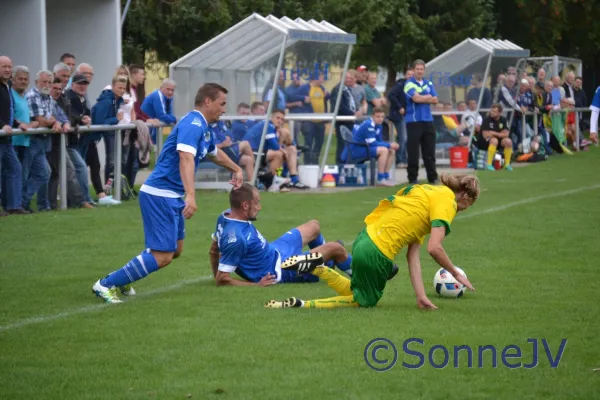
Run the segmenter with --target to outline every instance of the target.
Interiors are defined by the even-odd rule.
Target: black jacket
[[[68,89],[65,93],[65,97],[69,100],[70,106],[68,117],[73,127],[83,125],[82,121],[83,117],[88,116],[91,118],[91,110],[88,105],[85,97],[80,96],[71,89]],[[79,144],[79,134],[74,134],[69,136],[69,146],[75,147]]]
[[[18,128],[20,122],[14,119],[14,102],[12,97],[11,88],[9,85],[4,84],[0,84],[0,130],[4,125],[9,125],[13,128]],[[0,144],[8,144],[12,142],[11,136],[0,136]],[[12,125],[10,122],[12,116],[13,118]]]
[[[395,122],[401,122],[403,115],[398,111],[402,108],[406,109],[406,96],[404,92],[404,87],[406,79],[402,78],[395,82],[395,83],[388,93],[387,96],[390,104],[389,119]]]

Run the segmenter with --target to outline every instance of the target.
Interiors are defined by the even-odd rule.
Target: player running
[[[474,290],[468,279],[457,272],[441,244],[451,230],[451,224],[457,212],[465,210],[475,202],[480,194],[479,182],[476,176],[464,174],[456,175],[441,175],[440,180],[443,185],[411,185],[402,189],[396,194],[381,201],[376,209],[365,218],[366,227],[358,236],[353,245],[352,277],[351,281],[326,266],[315,266],[307,272],[324,280],[338,293],[338,297],[304,301],[294,297],[281,301],[270,300],[264,307],[273,308],[302,307],[307,308],[364,307],[374,307],[382,296],[389,275],[393,267],[393,260],[404,247],[408,246],[407,258],[411,281],[416,295],[418,308],[438,309],[427,297],[423,284],[419,251],[426,235],[430,234],[427,251],[441,267],[449,271],[458,281],[469,289]],[[299,264],[291,260],[282,265],[282,270],[299,270]]]
[[[232,186],[239,187],[243,181],[242,170],[221,151],[217,151],[214,136],[209,130],[208,125],[219,120],[226,109],[226,88],[214,83],[208,83],[200,87],[195,98],[195,109],[182,118],[168,137],[153,171],[140,189],[139,200],[144,228],[146,250],[131,260],[122,268],[111,273],[93,285],[93,292],[107,303],[121,303],[116,293],[116,287],[125,295],[136,294],[130,284],[168,265],[182,253],[185,234],[184,219],[190,219],[197,210],[195,195],[195,171],[200,161],[208,156],[217,164],[224,167],[233,173]]]
[[[325,263],[332,266],[334,263],[342,270],[351,275],[350,265],[353,259],[339,242],[326,242],[320,232],[320,225],[315,219],[287,232],[271,244],[260,234],[251,221],[255,221],[261,208],[259,190],[245,182],[241,187],[230,192],[230,208],[219,216],[210,250],[210,263],[217,285],[250,286],[266,286],[278,283],[306,283],[320,281],[317,276],[300,273]],[[282,270],[281,263],[291,257],[297,270]],[[231,275],[235,271],[243,280],[234,279]],[[311,248],[310,252],[302,252],[305,245]]]

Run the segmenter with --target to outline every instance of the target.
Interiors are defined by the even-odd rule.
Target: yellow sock
[[[344,296],[352,295],[351,287],[351,283],[349,279],[341,275],[332,269],[328,267],[322,266],[324,267],[316,267],[312,274],[327,282],[328,286],[338,293],[339,295]]]
[[[310,300],[304,301],[303,308],[309,308],[328,309],[342,307],[357,307],[360,305],[354,301],[352,294],[347,296],[341,296],[324,299]]]
[[[487,152],[487,165],[492,165],[497,148],[497,146],[495,145],[489,144]]]
[[[504,148],[504,155],[505,161],[504,166],[506,167],[510,165],[512,154],[513,153],[512,146]]]

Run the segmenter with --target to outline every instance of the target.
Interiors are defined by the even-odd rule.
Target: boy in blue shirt
[[[139,202],[143,220],[146,249],[127,263],[124,267],[111,273],[93,285],[93,292],[107,303],[121,303],[115,291],[118,287],[123,295],[135,295],[131,284],[168,265],[182,253],[185,234],[184,220],[192,218],[197,209],[195,194],[195,171],[200,161],[210,155],[213,162],[224,167],[233,173],[232,186],[239,187],[243,181],[242,170],[222,152],[217,150],[213,135],[209,129],[208,124],[218,121],[226,109],[226,89],[218,84],[207,83],[199,89],[195,99],[195,109],[187,114],[176,126],[168,138],[153,171],[140,189]]]
[[[366,159],[370,156],[372,158],[377,158],[378,174],[378,185],[388,187],[395,186],[395,183],[391,181],[388,172],[395,160],[395,152],[399,147],[398,143],[388,143],[383,141],[382,136],[382,123],[385,117],[385,111],[381,108],[375,107],[372,112],[372,116],[359,125],[355,125],[353,132],[353,141],[359,143],[365,143],[368,147],[352,144],[349,146],[352,159]],[[345,148],[342,154],[342,160],[347,160],[347,149]]]
[[[350,268],[352,258],[338,241],[326,243],[321,233],[318,221],[310,221],[289,231],[270,244],[252,224],[261,208],[260,195],[257,189],[248,184],[243,184],[240,188],[230,192],[230,209],[222,213],[218,219],[216,229],[212,236],[213,241],[210,250],[210,263],[217,285],[248,286],[266,286],[278,283],[310,283],[319,281],[318,277],[307,273],[324,263],[330,266],[336,265],[351,276],[352,272]],[[234,272],[244,280],[234,279],[231,275]],[[310,248],[310,252],[302,252],[305,245]]]

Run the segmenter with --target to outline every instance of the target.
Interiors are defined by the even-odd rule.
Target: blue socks
[[[299,178],[298,175],[292,175],[290,176],[291,180],[291,183],[294,184],[298,183],[299,182]]]
[[[312,241],[308,243],[309,248],[312,249],[313,249],[324,244],[325,244],[325,240],[322,234],[318,234],[320,235],[315,239]]]
[[[153,255],[146,250],[144,250],[141,254],[135,257],[122,268],[111,273],[99,281],[102,286],[110,288],[114,286],[117,287],[121,287],[139,280],[158,270],[158,265]]]
[[[348,255],[348,257],[346,261],[337,265],[339,269],[345,272],[351,271],[352,256],[350,255]]]
[[[389,173],[387,172],[384,174],[385,180],[389,180],[390,178]]]
[[[385,180],[385,173],[378,173],[377,176],[378,181],[382,181]]]

